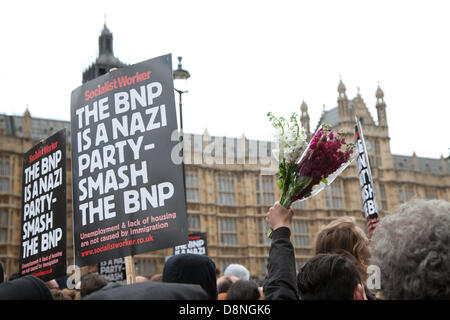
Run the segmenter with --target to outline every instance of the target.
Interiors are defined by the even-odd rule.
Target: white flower
[[[288,162],[295,162],[299,159],[302,150],[306,143],[306,136],[304,128],[300,127],[297,121],[297,116],[294,112],[289,121],[288,121],[283,118],[278,119],[270,113],[269,114],[272,123],[276,130],[274,137],[275,137],[275,141],[278,146],[277,154],[280,161],[284,160]]]

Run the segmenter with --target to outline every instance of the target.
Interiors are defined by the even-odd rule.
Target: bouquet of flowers
[[[288,121],[282,117],[277,118],[270,111],[268,114],[269,119],[276,130],[276,139],[279,149],[277,150],[279,163],[279,171],[278,186],[281,191],[281,197],[279,203],[286,208],[290,208],[291,204],[296,201],[303,201],[317,194],[333,181],[356,157],[356,153],[352,154],[355,144],[346,142],[342,131],[333,132],[328,124],[322,124],[312,138],[307,146],[305,130],[298,125],[297,116],[294,112]],[[267,235],[270,239],[272,235],[272,230],[269,230]]]

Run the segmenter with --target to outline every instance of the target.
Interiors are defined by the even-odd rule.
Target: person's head
[[[226,268],[224,272],[224,275],[233,275],[237,277],[238,279],[243,280],[250,280],[250,273],[247,268],[240,264],[229,264]]]
[[[217,279],[217,283],[218,293],[226,293],[229,289],[233,283],[239,280],[236,276],[230,275],[226,276],[222,276]]]
[[[261,297],[260,292],[256,283],[250,280],[239,280],[233,283],[227,292],[226,300],[259,300]]]
[[[163,282],[175,283],[196,284],[200,285],[205,291],[207,293],[210,300],[217,300],[216,268],[215,263],[208,256],[195,254],[181,254],[170,257],[166,262],[164,266],[162,278]]]
[[[78,291],[76,290],[65,288],[61,290],[63,295],[69,298],[71,299],[69,300],[80,300],[80,295]]]
[[[300,270],[297,276],[297,286],[301,300],[365,300],[366,298],[363,285],[357,268],[355,259],[344,250],[339,253],[335,253],[319,254],[310,259]]]
[[[54,289],[50,289],[51,294],[53,298],[53,300],[73,300],[72,297],[67,295],[66,293],[59,289],[53,288]]]
[[[372,249],[372,258],[371,263],[379,267],[381,274],[380,280],[382,296],[385,299],[450,299],[450,203],[442,200],[413,200],[400,206],[396,213],[383,217],[372,235],[371,245]]]
[[[149,281],[146,277],[142,276],[136,276],[135,279],[135,283],[140,283]]]
[[[59,290],[59,286],[58,282],[54,279],[47,281],[46,284],[50,290]]]
[[[159,274],[153,274],[155,275],[151,276],[150,281],[157,282],[162,282],[162,273],[157,273]]]
[[[89,273],[85,275],[81,278],[80,296],[83,297],[102,288],[107,285],[108,281],[102,276],[97,273]]]
[[[363,282],[365,282],[367,278],[367,268],[370,263],[370,242],[362,229],[356,224],[356,220],[352,217],[340,217],[322,228],[317,236],[315,244],[315,255],[320,254],[331,253],[343,250],[351,254],[357,260],[357,267]]]

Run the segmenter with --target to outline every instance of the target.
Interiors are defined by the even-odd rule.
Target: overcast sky
[[[168,53],[173,55],[174,69],[177,64],[176,56],[183,56],[183,67],[191,73],[187,94],[183,95],[183,124],[186,132],[202,133],[206,128],[211,135],[239,137],[243,134],[252,139],[271,140],[272,129],[266,115],[268,111],[287,116],[293,111],[299,112],[302,99],[308,104],[312,128],[316,127],[324,104],[327,111],[337,105],[337,86],[341,75],[350,99],[355,97],[358,88],[372,115],[376,121],[375,97],[378,81],[385,94],[391,146],[393,154],[410,155],[415,151],[418,156],[436,158],[449,155],[450,141],[450,1],[281,1],[150,0],[144,1],[42,1],[2,1],[0,5],[0,57],[2,64],[0,72],[0,113],[22,114],[28,104],[32,117],[70,120],[70,94],[81,82],[82,71],[96,59],[98,52],[98,39],[105,20],[114,37],[114,53],[123,62],[132,64]]]

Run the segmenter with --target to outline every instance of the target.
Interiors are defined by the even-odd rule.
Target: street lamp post
[[[180,80],[176,82],[178,87],[186,83],[187,79],[190,78],[190,73],[186,70],[182,69],[182,65],[181,63],[182,57],[178,57],[178,69],[177,69],[173,72],[173,76],[174,80]],[[180,122],[180,126],[181,134],[183,133],[183,129],[182,108],[182,94],[186,93],[189,91],[175,88],[174,89],[179,95],[179,106]]]
[[[173,89],[178,93],[179,97],[179,106],[180,128],[180,136],[181,150],[182,164],[183,180],[185,192],[185,198],[187,202],[186,193],[186,185],[184,157],[184,152],[183,129],[182,105],[182,94],[189,92],[186,90],[182,90],[175,88]],[[181,63],[182,57],[178,57],[178,67],[173,73],[174,83],[176,79],[177,86],[185,86],[187,80],[190,76],[190,73],[186,70],[182,69],[182,65]]]

